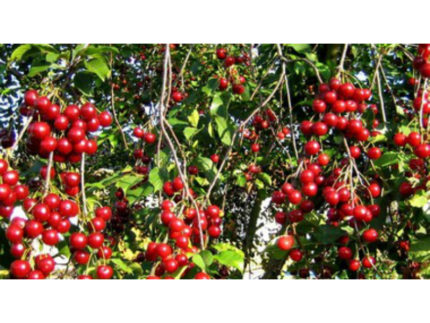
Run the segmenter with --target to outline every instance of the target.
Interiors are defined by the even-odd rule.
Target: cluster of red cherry
[[[170,200],[164,200],[161,204],[162,212],[160,218],[163,225],[169,229],[168,237],[177,249],[175,253],[171,245],[167,243],[159,243],[151,242],[148,246],[146,253],[146,259],[149,261],[155,261],[161,258],[161,263],[155,268],[155,275],[148,276],[148,279],[157,279],[167,273],[166,279],[173,278],[168,275],[174,273],[181,267],[187,266],[187,268],[182,274],[182,278],[194,267],[194,263],[189,263],[187,254],[199,252],[195,245],[200,244],[200,235],[201,233],[205,242],[206,236],[205,231],[211,238],[218,238],[222,231],[220,227],[222,223],[221,212],[218,206],[214,205],[210,205],[205,210],[189,207],[185,208],[181,217],[176,216],[174,212],[175,204]],[[171,182],[165,183],[164,191],[166,192],[166,186],[169,198],[176,193],[181,193],[184,188],[181,178],[177,177]],[[195,275],[194,279],[210,279],[210,276],[203,272],[200,272]],[[176,195],[181,198],[180,194]]]
[[[405,177],[412,178],[418,182],[414,185],[408,181],[402,182],[399,187],[399,193],[405,197],[408,197],[420,190],[425,190],[429,179],[425,160],[430,157],[430,138],[428,135],[428,117],[430,113],[430,105],[428,88],[423,86],[416,91],[417,95],[413,102],[410,117],[415,119],[418,124],[418,128],[422,130],[421,133],[418,131],[413,131],[408,134],[402,132],[398,132],[394,135],[393,140],[394,144],[399,147],[410,147],[417,158],[409,159],[409,166],[411,171],[405,172]],[[414,68],[421,72],[423,77],[430,77],[430,63],[427,62],[430,56],[430,44],[420,44],[418,50],[419,55],[414,59]],[[415,78],[413,84],[420,87],[420,83]],[[428,70],[428,74],[422,72]],[[429,66],[423,68],[425,65]]]
[[[244,84],[247,82],[244,76],[238,74],[237,70],[231,67],[236,64],[242,64],[249,65],[249,56],[246,52],[242,55],[237,57],[229,55],[225,48],[218,48],[216,51],[217,58],[224,61],[224,65],[227,69],[228,77],[219,77],[219,90],[223,91],[227,89],[231,82],[233,93],[240,95],[244,93],[245,89]]]
[[[30,90],[25,93],[24,98],[25,105],[21,109],[22,114],[28,116],[33,116],[33,120],[38,120],[31,123],[28,130],[29,136],[27,143],[28,151],[33,154],[39,154],[42,158],[47,158],[51,152],[55,152],[53,157],[56,162],[64,162],[68,161],[74,163],[79,162],[83,153],[91,155],[97,152],[97,142],[93,139],[86,139],[88,134],[99,130],[100,126],[107,127],[111,125],[112,121],[111,115],[106,111],[98,113],[94,105],[88,102],[84,104],[81,108],[75,105],[69,105],[62,112],[60,106],[52,103],[47,96],[41,96],[34,90]],[[54,129],[57,133],[57,138],[53,133]]]
[[[23,200],[23,208],[27,215],[27,219],[16,217],[11,220],[6,231],[6,235],[11,244],[11,253],[17,260],[13,261],[10,268],[11,275],[16,278],[42,279],[47,277],[55,271],[56,261],[51,255],[51,251],[37,254],[35,241],[42,246],[53,247],[66,238],[70,231],[76,231],[72,227],[73,219],[77,217],[80,212],[79,203],[48,191],[50,182],[56,175],[55,166],[57,162],[79,162],[82,153],[94,154],[97,148],[96,141],[85,139],[87,132],[97,131],[100,126],[110,126],[112,119],[108,112],[97,113],[96,109],[90,104],[85,104],[80,109],[76,106],[71,105],[65,108],[62,113],[59,106],[51,103],[47,97],[38,95],[37,91],[29,90],[24,95],[25,105],[20,112],[34,118],[28,129],[29,135],[28,147],[43,157],[48,157],[49,153],[54,153],[53,163],[48,166],[43,166],[40,171],[46,185],[42,196],[29,197],[29,189],[24,185],[17,185],[19,178],[18,171],[7,171],[8,165],[3,159],[0,163],[4,183],[0,187],[6,191],[6,183],[14,197],[2,200],[7,208],[1,210],[4,217],[10,217],[13,211],[13,205],[12,200]],[[104,264],[98,265],[96,270],[98,278],[110,278],[113,274],[112,268],[104,263],[112,253],[109,247],[103,245],[105,239],[102,231],[106,228],[106,223],[111,217],[111,211],[109,207],[102,207],[95,210],[96,216],[91,219],[79,219],[88,222],[89,235],[78,231],[70,234],[69,242],[70,248],[73,253],[73,259],[77,265],[86,264],[90,261],[90,253],[96,253],[98,257],[103,259]],[[79,173],[72,171],[62,171],[60,176],[66,195],[75,196],[80,192],[79,185],[81,181]],[[56,140],[56,136],[60,137],[63,131],[67,131],[66,136]],[[92,278],[88,275],[78,275],[78,278]],[[91,248],[89,253],[85,249],[87,245]],[[66,152],[65,147],[69,147]]]
[[[369,162],[379,159],[383,153],[378,147],[364,146],[369,137],[380,133],[375,130],[371,132],[355,114],[364,112],[368,107],[367,101],[371,96],[371,91],[367,89],[356,88],[352,83],[343,83],[338,79],[332,78],[329,84],[320,84],[318,97],[313,101],[312,108],[320,120],[314,121],[306,120],[302,122],[300,128],[305,137],[316,137],[305,143],[303,148],[306,158],[302,158],[297,172],[300,189],[288,181],[284,183],[279,191],[275,191],[272,196],[272,202],[277,205],[282,205],[287,201],[297,207],[288,212],[278,211],[275,216],[275,220],[281,224],[299,222],[303,220],[305,215],[315,209],[317,203],[312,200],[320,192],[326,203],[324,208],[327,212],[327,223],[337,227],[341,221],[348,221],[349,225],[359,230],[380,214],[380,207],[373,203],[364,206],[362,201],[379,197],[381,193],[381,187],[376,177],[367,184],[358,185],[346,180],[348,174],[358,170],[356,160],[361,157]],[[340,167],[336,167],[329,173],[324,176],[324,167],[330,163],[330,156],[321,151],[320,139],[332,130],[335,136],[335,130],[339,132],[344,143],[347,156],[340,160]],[[357,271],[360,266],[360,261],[353,258],[353,250],[347,246],[350,237],[345,236],[339,241],[342,245],[338,251],[339,258],[348,261],[350,270]],[[368,227],[361,232],[361,237],[367,244],[378,240],[378,233],[374,228]],[[294,236],[289,235],[278,238],[278,247],[282,250],[290,250],[294,244]],[[365,268],[371,268],[375,262],[375,258],[363,253],[362,263]],[[298,249],[292,249],[289,256],[295,261],[300,261],[302,257],[302,251]],[[374,114],[378,113],[377,106],[370,105]],[[367,151],[366,158],[362,155],[360,146]],[[354,145],[348,144],[348,140],[354,140],[358,143]],[[379,124],[376,118],[372,126],[376,128]],[[360,172],[354,177],[363,176]]]
[[[430,56],[430,44],[419,44],[418,49],[418,56],[416,56],[413,62],[413,67],[420,73],[422,77],[426,78],[430,78],[430,64],[429,60]]]

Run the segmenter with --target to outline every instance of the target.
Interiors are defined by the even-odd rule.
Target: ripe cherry
[[[347,260],[351,259],[352,257],[352,250],[349,248],[345,246],[341,246],[343,247],[339,247],[338,251],[338,255],[340,259]]]
[[[376,230],[372,228],[369,229],[363,232],[363,238],[365,242],[371,243],[377,241],[378,237],[378,234]]]
[[[42,239],[44,243],[51,246],[56,245],[59,241],[59,237],[58,232],[54,229],[49,229],[42,232]]]
[[[306,154],[310,155],[314,155],[318,154],[318,153],[320,149],[320,144],[316,141],[313,140],[308,142],[305,145],[305,150]]]
[[[113,274],[113,268],[108,265],[100,265],[99,267],[98,265],[96,272],[98,280],[99,279],[108,279],[112,278]]]
[[[85,234],[78,232],[74,233],[72,233],[69,239],[71,247],[75,248],[76,249],[84,249],[86,246],[88,242],[88,240]]]
[[[20,260],[16,260],[12,262],[10,267],[10,271],[13,276],[20,279],[26,278],[29,273],[30,273],[31,269],[30,265],[28,261]]]
[[[277,245],[280,250],[286,251],[292,248],[294,244],[294,240],[293,236],[289,235],[284,235],[286,236],[281,236],[277,241]]]

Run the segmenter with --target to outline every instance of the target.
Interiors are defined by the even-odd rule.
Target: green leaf
[[[25,44],[17,47],[12,53],[10,57],[10,61],[17,61],[21,60],[24,54],[32,48],[32,45],[30,44]]]
[[[54,53],[48,53],[46,56],[46,61],[50,63],[52,63],[56,61],[57,61],[60,56],[60,54]]]
[[[238,175],[236,181],[236,185],[241,186],[239,187],[243,187],[245,186],[247,181],[245,175],[242,173]]]
[[[210,107],[210,111],[211,115],[217,115],[218,113],[218,108],[223,105],[223,101],[221,97],[221,94],[218,94],[214,96]]]
[[[388,167],[388,166],[396,164],[399,162],[399,154],[400,153],[391,151],[392,152],[386,152],[378,159],[374,161],[375,166],[382,168]]]
[[[243,254],[233,250],[226,250],[217,254],[213,257],[216,261],[223,265],[230,267],[236,268],[237,269],[241,272],[243,272],[244,258]]]
[[[272,181],[270,175],[266,173],[263,172],[258,174],[258,178],[259,178],[265,183],[268,185],[272,185]]]
[[[186,137],[188,141],[189,140],[198,132],[198,129],[190,127],[186,127],[183,132],[185,137]]]
[[[94,79],[92,75],[94,75],[92,73],[84,72],[79,72],[75,75],[74,80],[74,84],[77,89],[84,94],[88,96],[92,96],[93,95],[94,87]]]
[[[119,178],[119,179],[116,183],[116,187],[120,187],[121,188],[126,192],[128,191],[128,189],[139,183],[142,179],[142,176],[135,174],[128,174]]]
[[[345,231],[341,230],[340,228],[334,227],[330,225],[323,225],[317,227],[314,233],[314,237],[320,242],[324,244],[329,244],[333,243],[345,234]]]
[[[217,132],[220,138],[222,143],[228,146],[230,146],[232,142],[232,138],[234,130],[232,125],[229,124],[226,118],[220,116],[216,116],[215,119]]]
[[[92,59],[89,61],[85,61],[85,65],[88,71],[94,73],[103,81],[110,76],[110,70],[108,65],[105,59],[101,57],[97,57],[97,58]]]
[[[161,169],[157,167],[152,169],[149,175],[149,181],[152,185],[154,188],[154,192],[158,192],[162,188],[164,183],[168,180],[168,174],[166,169],[164,168]]]
[[[188,119],[191,125],[195,128],[197,128],[199,120],[200,115],[197,109],[194,109],[190,116],[188,116]]]
[[[425,206],[428,202],[429,201],[426,195],[427,195],[425,191],[421,190],[421,191],[413,196],[409,201],[412,207],[421,208]]]
[[[204,261],[206,267],[209,267],[213,262],[214,257],[213,257],[212,253],[208,250],[204,250],[199,253]]]
[[[201,269],[204,271],[206,271],[206,267],[205,262],[203,258],[200,254],[195,254],[192,258],[192,262],[196,265]]]
[[[296,52],[301,53],[306,52],[304,51],[310,50],[310,45],[308,44],[289,44],[288,46],[294,49]]]
[[[50,65],[43,65],[39,66],[32,66],[29,71],[28,76],[31,77],[36,76],[38,74],[47,70],[52,66]]]
[[[118,258],[114,258],[109,260],[113,263],[114,263],[116,268],[130,274],[131,273],[134,271],[130,268],[128,266],[124,261]]]
[[[429,261],[430,259],[430,237],[424,237],[419,239],[411,241],[410,249],[408,254],[410,259],[420,262]]]

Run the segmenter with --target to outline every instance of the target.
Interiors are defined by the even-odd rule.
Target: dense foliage
[[[425,278],[430,275],[430,235],[429,176],[430,138],[428,88],[430,73],[430,45],[379,44],[375,45],[268,44],[188,45],[60,45],[23,44],[19,45],[0,45],[0,128],[1,145],[0,174],[0,271],[2,278],[194,278],[198,279],[283,278]]]

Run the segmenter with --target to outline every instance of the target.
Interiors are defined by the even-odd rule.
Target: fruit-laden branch
[[[268,97],[242,122],[241,122],[239,126],[235,131],[232,137],[231,143],[227,150],[215,176],[210,185],[206,195],[206,201],[209,200],[210,195],[226,163],[229,158],[237,137],[239,133],[243,128],[263,107],[267,105],[276,93],[282,84],[284,77],[285,73],[286,72],[282,71],[280,76],[275,87]]]
[[[159,114],[161,131],[163,136],[165,137],[173,156],[174,161],[180,177],[184,185],[185,193],[187,197],[191,201],[197,212],[198,221],[199,233],[201,248],[205,249],[203,234],[201,223],[200,209],[197,204],[190,192],[188,183],[186,173],[182,171],[180,162],[178,158],[177,153],[172,141],[167,132],[165,128],[165,117],[164,113],[165,107],[165,101],[167,84],[168,64],[170,53],[169,46],[167,43],[165,52],[163,68],[163,74],[162,89],[159,106]]]

